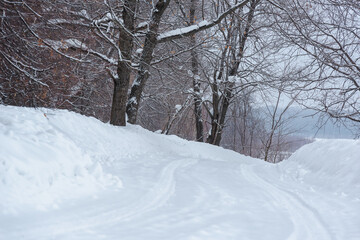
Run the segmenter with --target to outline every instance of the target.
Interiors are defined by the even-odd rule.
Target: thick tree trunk
[[[127,91],[129,86],[128,77],[129,77],[127,73],[123,71],[121,74],[123,78],[114,79],[114,88],[112,102],[111,114],[110,123],[117,126],[125,126],[126,124],[126,111],[127,95]]]
[[[122,15],[125,29],[123,28],[120,29],[120,36],[118,45],[121,51],[121,56],[119,56],[119,60],[117,68],[117,75],[119,76],[114,77],[114,88],[110,120],[111,124],[119,126],[126,126],[126,112],[127,94],[129,86],[131,69],[130,63],[132,54],[133,42],[133,36],[135,19],[134,17],[136,9],[136,4],[137,0],[126,0],[124,4]]]
[[[149,29],[146,35],[145,40],[142,56],[141,56],[139,69],[136,78],[132,87],[126,108],[126,110],[128,117],[128,122],[132,124],[136,124],[137,115],[142,93],[147,80],[149,78],[149,74],[150,64],[153,57],[153,53],[157,43],[157,35],[160,22],[162,16],[165,10],[169,4],[170,0],[159,0],[154,8],[152,13],[152,17],[149,25]]]

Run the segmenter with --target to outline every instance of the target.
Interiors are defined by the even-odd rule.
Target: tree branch
[[[157,42],[160,43],[178,39],[183,37],[190,36],[198,32],[205,30],[214,26],[221,22],[226,16],[234,12],[235,10],[244,6],[249,2],[249,0],[245,0],[240,3],[237,4],[226,11],[220,15],[217,19],[210,22],[206,20],[202,21],[195,25],[190,25],[192,26],[177,29],[173,30],[160,34],[157,38]]]

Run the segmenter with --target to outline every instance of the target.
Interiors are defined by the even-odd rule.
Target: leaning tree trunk
[[[129,86],[131,69],[130,65],[133,45],[133,36],[135,19],[134,17],[136,8],[136,4],[137,0],[127,0],[124,4],[122,15],[124,26],[120,28],[119,46],[121,54],[117,67],[117,76],[113,78],[114,84],[114,88],[110,120],[111,124],[119,126],[126,126],[126,112],[127,94]]]
[[[132,124],[136,124],[137,115],[142,93],[147,80],[149,78],[149,74],[150,64],[153,57],[153,53],[157,43],[157,36],[158,30],[160,23],[161,18],[165,10],[169,4],[170,0],[159,0],[156,5],[153,11],[151,20],[149,24],[149,29],[146,35],[145,40],[143,51],[140,61],[139,68],[138,72],[130,93],[126,108],[126,112],[128,116],[128,122]]]

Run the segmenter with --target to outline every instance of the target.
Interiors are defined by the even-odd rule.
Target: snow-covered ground
[[[187,141],[174,136],[165,136],[147,131],[137,126],[115,127],[97,120],[66,111],[55,111],[47,109],[36,109],[0,106],[0,240],[32,239],[36,240],[67,239],[175,240],[179,239],[196,240],[265,240],[308,240],[360,240],[360,140],[321,140],[303,147],[288,160],[278,165],[268,164],[260,160],[246,157],[234,152],[206,144]]]

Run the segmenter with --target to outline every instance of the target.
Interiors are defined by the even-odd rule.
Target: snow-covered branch
[[[76,39],[67,39],[60,41],[47,40],[43,41],[48,44],[52,49],[56,49],[58,52],[58,49],[64,49],[73,48],[78,49],[85,52],[97,57],[113,65],[117,65],[117,60],[112,58],[110,58],[103,54],[88,47],[87,46],[87,45]]]
[[[49,87],[48,85],[37,78],[24,68],[28,68],[36,72],[37,71],[42,71],[44,70],[40,69],[27,65],[24,64],[9,56],[1,51],[0,50],[0,55],[2,55],[6,61],[10,64],[16,69],[27,77],[34,81],[35,82],[43,86]]]
[[[249,1],[250,0],[245,0],[240,3],[237,4],[230,8],[219,16],[218,18],[212,21],[210,21],[204,20],[195,25],[193,25],[186,27],[173,30],[161,34],[157,37],[157,41],[160,43],[164,42],[178,39],[183,37],[190,36],[196,33],[210,28],[216,25],[222,21],[226,16],[232,13],[239,8],[240,8],[246,5]]]

